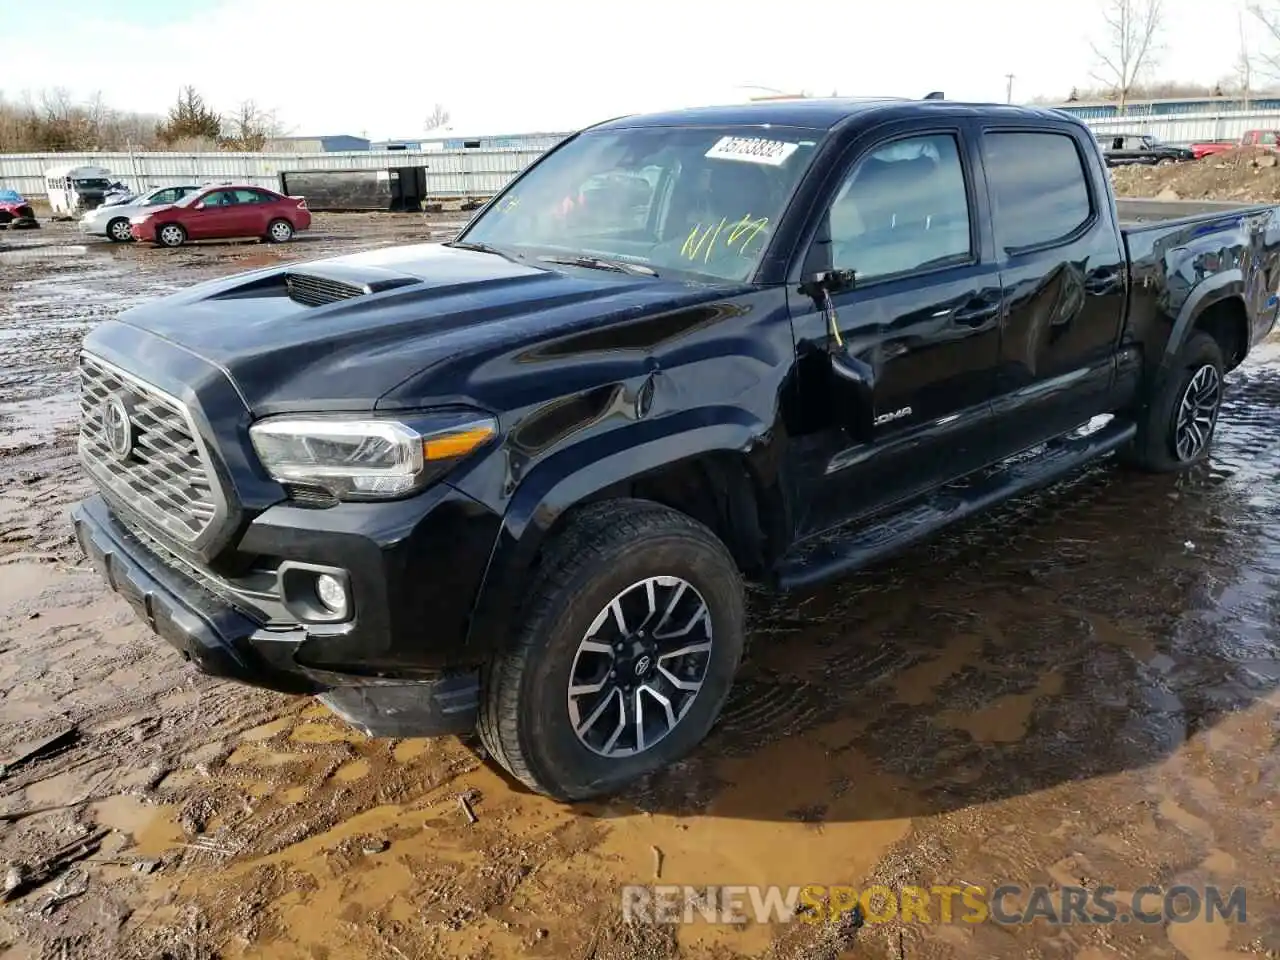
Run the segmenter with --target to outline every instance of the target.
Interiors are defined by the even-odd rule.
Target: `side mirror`
[[[874,439],[875,393],[876,370],[873,366],[858,356],[843,340],[831,294],[852,289],[855,283],[854,271],[833,269],[810,274],[802,284],[802,291],[816,299],[828,322],[827,358],[830,398],[838,418],[855,438],[868,443]]]
[[[206,205],[202,200],[193,204],[193,210],[201,210],[205,209]]]
[[[801,287],[802,292],[822,302],[830,294],[842,292],[853,289],[855,282],[855,272],[851,270],[842,270],[832,269],[817,272],[809,275],[802,280]]]

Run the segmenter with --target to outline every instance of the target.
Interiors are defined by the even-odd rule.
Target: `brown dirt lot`
[[[289,245],[221,244],[166,251],[83,241],[64,225],[0,238],[0,764],[0,852],[9,885],[26,879],[58,851],[73,863],[0,906],[0,958],[294,959],[539,957],[593,960],[1058,957],[1280,957],[1280,632],[1276,619],[1280,560],[1280,345],[1270,344],[1234,376],[1213,464],[1185,479],[1133,477],[1104,464],[844,582],[793,600],[753,596],[750,652],[723,721],[693,757],[613,801],[568,807],[514,787],[469,741],[365,739],[315,703],[214,681],[193,672],[89,571],[70,535],[65,510],[88,490],[73,457],[75,389],[70,366],[81,337],[101,317],[197,280],[275,261],[448,235],[459,216],[318,215],[311,236]],[[958,902],[949,923],[934,900],[927,918],[864,923],[810,912],[787,924],[624,923],[619,907],[622,884],[852,885],[1114,887],[1121,907],[1143,885],[1246,888],[1247,922],[969,923]],[[71,725],[77,737],[22,763],[18,746]],[[1005,898],[1006,911],[1028,903],[1026,891]]]
[[[1261,148],[1240,148],[1196,161],[1151,167],[1134,165],[1112,169],[1112,178],[1118,196],[1162,199],[1246,201],[1272,203],[1280,201],[1280,156]]]

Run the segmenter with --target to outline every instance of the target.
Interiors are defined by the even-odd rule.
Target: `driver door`
[[[183,219],[189,238],[195,240],[223,235],[219,232],[219,224],[224,222],[229,192],[218,190],[205,194],[194,203]],[[235,202],[232,195],[229,202]]]
[[[806,275],[825,269],[854,271],[853,287],[830,294],[830,311],[822,300],[790,288],[789,299],[801,361],[802,406],[823,428],[797,441],[801,451],[798,534],[816,533],[967,473],[994,459],[989,421],[999,355],[1002,283],[991,249],[990,226],[978,214],[987,208],[978,158],[965,124],[960,122],[922,133],[917,123],[904,135],[883,134],[864,146],[854,143],[844,174],[825,208],[804,267]],[[826,356],[834,338],[833,323],[848,355],[867,373],[871,410],[852,408],[858,404],[834,382]]]

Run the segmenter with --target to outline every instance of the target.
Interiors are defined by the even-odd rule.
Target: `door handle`
[[[1124,272],[1121,268],[1096,272],[1086,279],[1085,286],[1086,291],[1093,294],[1105,294],[1118,291],[1123,284]]]
[[[958,308],[952,312],[951,321],[961,326],[977,327],[982,326],[999,316],[1000,307],[999,303],[992,304],[986,301],[980,301]]]

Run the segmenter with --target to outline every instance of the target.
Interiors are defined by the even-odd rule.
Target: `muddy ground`
[[[725,716],[707,743],[685,762],[615,801],[566,807],[522,791],[462,740],[367,740],[314,703],[204,679],[146,631],[86,566],[70,536],[66,508],[88,489],[73,460],[73,355],[84,332],[113,311],[204,278],[275,261],[449,234],[458,217],[318,215],[312,235],[284,247],[238,244],[163,251],[81,240],[65,225],[0,236],[0,757],[0,853],[15,884],[60,850],[74,865],[0,907],[0,957],[16,958],[387,958],[834,959],[838,957],[1280,957],[1280,630],[1276,623],[1280,552],[1280,345],[1270,344],[1233,377],[1213,463],[1185,479],[1128,476],[1105,464],[840,584],[794,600],[753,597],[751,650]],[[628,925],[620,919],[620,885],[655,881],[713,884],[1111,885],[1122,891],[1184,884],[1247,888],[1247,921],[1053,926],[929,922]],[[16,766],[19,745],[70,725],[77,737]],[[57,808],[8,822],[5,814]]]

